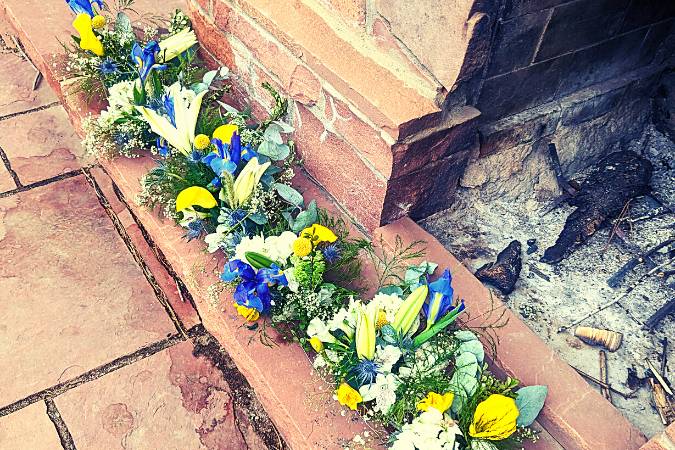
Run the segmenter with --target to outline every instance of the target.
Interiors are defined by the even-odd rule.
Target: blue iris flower
[[[76,14],[87,13],[90,17],[94,17],[96,15],[93,9],[93,3],[97,4],[99,9],[103,9],[103,4],[102,0],[66,0],[66,2],[72,11]]]
[[[169,155],[170,151],[166,140],[160,137],[159,136],[156,140],[156,146],[158,150],[159,155],[163,157],[165,157]]]
[[[278,266],[273,264],[270,268],[262,268],[256,272],[250,265],[240,260],[233,260],[227,264],[220,278],[226,282],[231,282],[238,278],[240,279],[239,285],[235,288],[234,298],[237,304],[250,308],[253,308],[263,314],[269,311],[271,305],[272,295],[270,291],[270,287],[275,285],[286,286],[288,283],[286,278]]]
[[[218,177],[214,177],[209,184],[215,188],[220,188],[222,187],[222,183],[220,178]]]
[[[214,139],[210,142],[216,147],[216,152],[211,152],[202,158],[202,163],[209,165],[219,178],[226,172],[232,175],[236,172],[238,165],[241,160],[241,140],[238,134],[234,133],[232,137],[230,145],[222,143],[221,139]]]
[[[197,150],[193,150],[188,157],[188,160],[191,162],[195,163],[200,162],[202,158],[202,153]]]
[[[329,264],[333,264],[340,258],[341,252],[339,247],[335,242],[323,248],[322,252],[325,259]]]
[[[105,58],[101,63],[99,67],[100,72],[105,76],[110,75],[111,75],[117,72],[118,70],[117,64],[110,58]]]
[[[165,70],[168,66],[160,64],[156,64],[156,59],[160,49],[159,44],[155,41],[149,41],[143,49],[136,43],[134,43],[131,53],[131,60],[138,67],[138,71],[142,86],[145,86],[145,82],[147,78],[153,70]]]
[[[427,327],[433,325],[437,320],[441,318],[452,308],[453,296],[454,291],[451,285],[452,280],[450,272],[447,268],[440,277],[435,281],[429,284],[429,300],[423,306],[423,310],[427,319]]]
[[[163,105],[167,115],[171,123],[176,128],[175,113],[174,100],[171,96],[167,95],[164,95],[163,100]]]
[[[244,161],[249,161],[254,157],[258,157],[257,153],[250,144],[246,144],[242,149],[241,152],[241,156]],[[240,140],[239,136],[238,137]]]

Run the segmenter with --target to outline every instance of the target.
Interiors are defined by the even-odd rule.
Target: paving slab
[[[88,371],[176,332],[175,328],[95,196],[94,191],[81,175],[0,199],[0,331],[0,349],[12,349],[4,352],[0,377],[0,407]]]
[[[5,450],[63,450],[54,425],[49,418],[46,412],[46,406],[44,402],[38,402],[26,407],[6,416],[0,417],[0,449]]]
[[[0,117],[25,111],[31,109],[40,107],[57,101],[57,97],[46,82],[41,82],[36,90],[33,90],[33,84],[37,73],[30,63],[18,54],[11,52],[9,53],[0,54],[0,92],[4,93],[0,99]]]
[[[25,185],[52,177],[70,171],[79,169],[81,165],[91,162],[91,158],[84,157],[84,153],[79,136],[75,132],[66,112],[60,105],[47,109],[17,116],[0,122],[0,145],[8,157],[13,170],[17,173],[20,181]]]
[[[72,436],[76,447],[80,449],[99,450],[243,450],[249,448],[237,424],[230,388],[220,372],[205,358],[192,356],[193,346],[191,342],[183,342],[168,349],[71,390],[56,398],[55,402]]]
[[[10,174],[4,166],[0,163],[0,193],[8,191],[16,188],[14,181]]]

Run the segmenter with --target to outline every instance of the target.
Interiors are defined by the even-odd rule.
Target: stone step
[[[332,398],[332,388],[313,372],[310,361],[299,346],[285,343],[270,329],[270,336],[280,344],[270,348],[242,328],[240,319],[231,307],[232,298],[210,290],[223,266],[223,258],[205,253],[199,244],[183,240],[183,231],[170,221],[162,220],[150,211],[134,204],[133,200],[140,189],[138,180],[154,162],[148,156],[137,159],[119,159],[101,162],[128,202],[138,221],[161,251],[169,265],[188,287],[204,324],[229,354],[251,385],[288,445],[293,449],[343,448],[355,434],[362,434],[369,428],[357,415],[341,410]],[[495,369],[520,379],[525,385],[544,384],[549,386],[549,396],[538,421],[542,428],[541,440],[529,448],[549,450],[564,448],[595,450],[638,449],[646,439],[610,404],[563,361],[505,305],[497,299],[458,261],[436,240],[407,217],[374,231],[376,243],[381,235],[384,246],[392,246],[397,235],[406,243],[424,239],[427,247],[426,258],[449,268],[453,273],[455,291],[467,304],[467,316],[474,323],[496,312],[509,322],[493,331],[498,342]],[[81,119],[99,110],[96,105],[86,105],[81,97],[66,94],[53,58],[55,35],[64,42],[69,33],[68,24],[72,19],[62,3],[31,0],[5,0],[2,5],[5,15],[16,29],[28,53],[63,102],[77,131],[81,133]],[[296,186],[310,198],[316,198],[319,205],[339,214],[343,211],[322,188],[301,173],[295,179]],[[366,264],[364,278],[365,285],[374,286],[373,267]],[[137,8],[150,12],[151,0],[138,0]],[[165,2],[163,7],[168,9],[181,2]],[[141,232],[131,238],[141,239]]]

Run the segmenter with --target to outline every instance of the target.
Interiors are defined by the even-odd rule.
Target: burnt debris
[[[599,229],[615,218],[622,210],[628,201],[636,197],[648,194],[651,190],[650,183],[653,170],[652,164],[646,159],[632,151],[622,151],[612,153],[601,160],[593,171],[581,185],[579,191],[568,199],[568,203],[578,208],[567,218],[564,228],[554,245],[545,251],[541,261],[550,264],[556,264],[565,258],[578,246],[587,240]]]
[[[475,276],[481,281],[492,285],[501,291],[504,295],[508,295],[513,291],[520,274],[522,268],[521,251],[521,245],[518,240],[514,240],[502,251],[498,254],[496,262],[487,264],[481,267],[475,272]]]

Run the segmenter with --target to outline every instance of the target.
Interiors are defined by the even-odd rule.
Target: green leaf
[[[390,344],[395,344],[398,340],[398,335],[396,331],[390,324],[387,324],[382,327],[380,331],[382,339],[386,342]]]
[[[485,355],[485,351],[483,346],[481,342],[477,340],[468,341],[464,342],[459,346],[458,351],[460,353],[472,353],[476,358],[479,364],[483,363]]]
[[[275,183],[273,186],[282,198],[292,205],[297,206],[302,206],[304,202],[303,196],[298,191],[291,187],[287,185],[280,183]]]
[[[286,159],[290,154],[290,149],[288,145],[284,144],[277,144],[271,141],[267,140],[262,142],[258,148],[258,153],[267,156],[271,159],[277,161]]]
[[[263,135],[265,140],[279,145],[283,144],[283,139],[281,133],[283,130],[281,126],[275,122],[271,122],[268,126]]]
[[[303,229],[312,225],[318,221],[318,209],[315,200],[312,200],[308,206],[307,210],[301,212],[295,219],[295,221],[292,227],[292,231],[296,233],[300,233]]]
[[[526,427],[531,425],[535,420],[543,407],[548,391],[546,386],[537,385],[533,386],[527,386],[520,389],[517,392],[516,404],[520,413],[517,422],[518,426]]]
[[[251,214],[248,218],[255,223],[259,225],[263,225],[267,223],[268,221],[267,217],[264,214],[260,213],[256,213],[255,214]]]
[[[388,285],[390,286],[385,286],[379,289],[377,293],[379,293],[387,295],[397,295],[401,297],[402,297],[404,292],[403,291],[399,286],[393,285]]]
[[[218,73],[218,70],[213,70],[204,74],[202,82],[207,86],[207,89],[209,87],[216,77]]]

